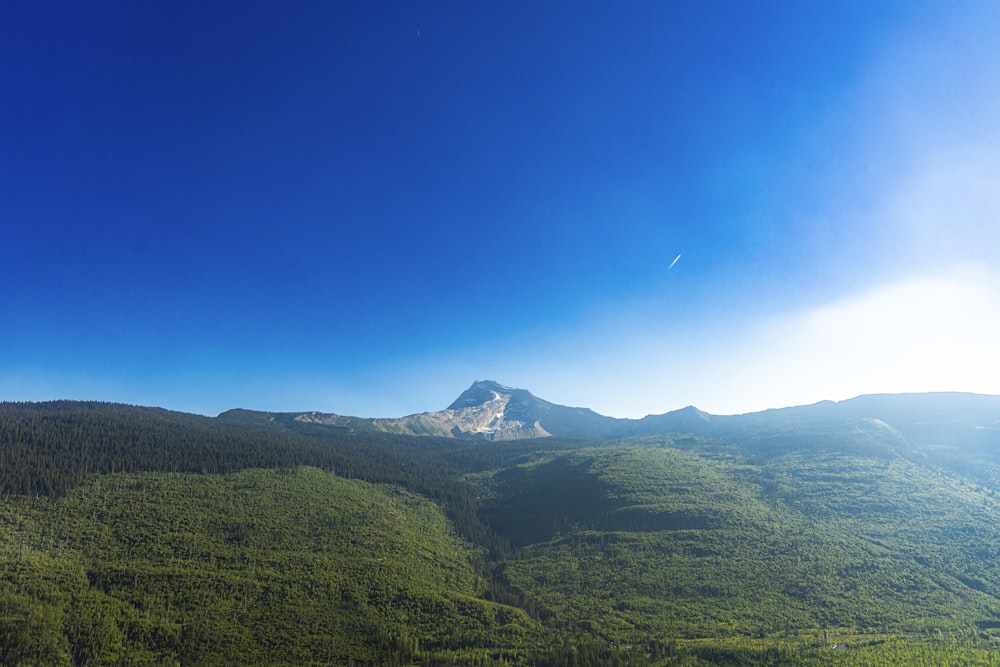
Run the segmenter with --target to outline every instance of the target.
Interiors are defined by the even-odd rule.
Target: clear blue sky
[[[1000,4],[993,2],[349,2],[37,2],[0,5],[0,400],[98,399],[213,414],[232,407],[391,416],[442,409],[474,379],[490,379],[529,389],[544,398],[617,416],[642,416],[692,404],[722,414],[884,391],[961,390],[1000,394],[1000,47]]]

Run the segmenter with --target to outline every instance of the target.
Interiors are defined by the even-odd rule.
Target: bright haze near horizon
[[[444,408],[475,379],[492,379],[560,404],[584,406],[615,417],[638,417],[691,405],[724,415],[881,392],[961,391],[1000,394],[1000,2],[329,2],[40,2],[0,6],[0,281],[0,400],[84,399],[151,405],[210,415],[235,407],[281,411],[316,410],[363,416],[396,416]]]

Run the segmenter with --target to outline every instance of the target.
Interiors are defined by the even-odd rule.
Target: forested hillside
[[[615,441],[538,440],[497,443],[362,433],[238,410],[216,419],[105,403],[0,404],[0,663],[13,665],[192,664],[516,665],[974,665],[1000,665],[1000,530],[1000,504],[988,479],[960,474],[960,467],[929,459],[904,436],[878,427],[848,430],[808,426],[715,435],[678,433]],[[962,458],[962,446],[949,448],[948,461]],[[969,455],[992,455],[981,442]]]
[[[10,498],[2,505],[3,539],[0,567],[6,576],[0,594],[4,625],[0,662],[34,664],[231,664],[237,655],[241,664],[406,664],[419,646],[440,653],[469,642],[479,647],[520,646],[539,628],[520,610],[491,603],[477,597],[484,586],[472,566],[476,548],[457,537],[441,511],[427,500],[393,487],[342,479],[312,467],[286,470],[250,470],[224,475],[177,473],[133,473],[96,476],[63,498]]]
[[[809,628],[843,628],[874,633],[968,633],[977,628],[1000,627],[1000,578],[994,566],[1000,550],[1000,506],[990,494],[956,478],[929,472],[903,460],[880,462],[838,455],[780,457],[763,465],[651,445],[583,450],[550,456],[492,476],[499,495],[490,515],[493,524],[523,548],[502,570],[517,589],[529,591],[548,625],[571,632],[596,631],[631,642],[651,633],[673,637],[766,636],[794,633]],[[532,506],[545,508],[530,525],[519,518]]]

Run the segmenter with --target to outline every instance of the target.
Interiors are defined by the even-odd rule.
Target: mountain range
[[[713,415],[692,406],[639,419],[616,418],[599,414],[588,408],[558,405],[535,396],[529,391],[486,380],[475,382],[443,410],[392,418],[369,418],[311,411],[298,413],[265,413],[233,410],[220,414],[222,420],[252,419],[321,425],[360,432],[377,432],[499,441],[549,437],[570,438],[620,438],[678,432],[717,436],[738,435],[742,439],[751,434],[777,436],[790,430],[829,430],[866,433],[881,440],[940,446],[955,445],[957,437],[965,446],[1000,442],[1000,396],[953,392],[867,395],[839,402],[824,401],[810,405],[774,409],[737,415]]]
[[[1000,481],[1000,396],[958,392],[941,392],[865,395],[842,401],[822,401],[815,404],[772,409],[737,415],[713,415],[692,406],[639,419],[616,418],[599,414],[588,408],[559,405],[534,396],[530,391],[485,380],[474,382],[445,409],[395,418],[370,418],[319,412],[278,413],[229,410],[216,419],[225,422],[284,425],[291,428],[314,427],[342,433],[438,437],[476,442],[508,442],[537,439],[603,442],[655,438],[664,434],[684,434],[759,455],[792,449],[851,451],[882,458],[900,458],[956,472],[985,484]]]

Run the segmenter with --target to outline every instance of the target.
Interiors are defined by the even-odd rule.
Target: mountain
[[[613,433],[616,420],[599,414],[587,408],[566,407],[537,398],[527,390],[508,387],[492,381],[476,381],[448,407],[458,420],[471,426],[465,432],[483,434],[492,439],[510,439],[514,437],[564,436],[577,437],[602,437]]]
[[[403,435],[420,435],[500,441],[550,437],[571,438],[611,438],[676,431],[701,432],[722,418],[705,413],[692,406],[660,415],[650,416],[639,420],[615,418],[598,414],[589,408],[563,406],[536,397],[530,391],[506,386],[494,381],[484,380],[475,382],[444,410],[410,415],[398,418],[368,418],[319,412],[289,413],[254,413],[243,410],[232,410],[219,415],[223,420],[244,420],[251,419],[319,425],[359,432],[379,432]]]
[[[493,381],[476,381],[446,409],[435,412],[423,413],[397,418],[363,418],[316,412],[288,414],[276,419],[292,419],[301,423],[322,425],[359,431],[374,431],[404,435],[424,435],[500,441],[556,436],[577,438],[611,437],[625,433],[619,425],[623,420],[602,416],[586,408],[575,408],[558,405],[536,397],[527,390],[508,387]]]

